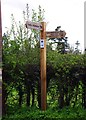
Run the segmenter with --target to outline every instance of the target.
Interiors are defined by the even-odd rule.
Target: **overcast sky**
[[[5,27],[10,27],[11,18],[11,14],[13,13],[16,20],[16,21],[20,21],[22,18],[22,11],[26,9],[26,4],[28,3],[31,11],[31,9],[33,9],[37,10],[39,5],[45,10],[45,22],[48,22],[47,27],[46,29],[50,31],[54,31],[56,27],[60,25],[62,30],[65,30],[67,34],[68,40],[69,43],[74,46],[74,45],[77,40],[81,43],[80,48],[81,49],[83,50],[84,46],[84,1],[86,0],[2,0],[2,18],[3,34],[5,31]]]

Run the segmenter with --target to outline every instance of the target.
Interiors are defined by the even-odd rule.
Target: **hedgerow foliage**
[[[28,31],[25,27],[21,22],[19,22],[19,26],[16,27],[17,31],[15,30],[14,19],[13,15],[12,14],[12,19],[13,23],[12,24],[12,28],[10,32],[8,30],[7,32],[3,37],[3,89],[3,109],[8,115],[11,114],[8,110],[8,108],[13,108],[15,112],[15,106],[19,106],[20,107],[25,106],[32,107],[30,106],[35,106],[38,108],[42,107],[41,106],[40,100],[41,102],[40,82],[40,56],[39,39],[38,41],[39,36],[39,32],[38,32],[34,30]],[[47,101],[47,109],[51,108],[57,110],[57,111],[62,109],[62,107],[65,112],[65,107],[76,108],[80,107],[81,108],[86,108],[86,55],[62,54],[61,54],[56,51],[52,51],[54,50],[47,49]],[[54,118],[52,113],[52,115],[49,114],[51,113],[37,111],[39,113],[34,113],[30,111],[30,114],[26,113],[25,115],[21,113],[21,109],[18,113],[20,114],[16,113],[14,118],[12,114],[10,118],[9,116],[9,120],[12,118],[13,120],[16,119],[20,120],[23,119],[42,119],[53,119],[57,119],[57,115],[60,115],[56,113],[55,114]],[[38,15],[33,9],[32,21],[42,21],[43,19],[43,14],[42,14],[44,10],[42,11],[40,5]],[[80,113],[78,115],[78,112],[75,116],[75,118],[80,116]],[[70,116],[72,117],[72,113],[68,111],[68,114],[71,114]],[[49,48],[48,44],[46,48]],[[45,114],[47,114],[47,117],[45,117]],[[66,116],[63,118],[66,119]],[[25,12],[23,12],[24,14],[25,16]],[[37,18],[39,19],[34,19]],[[21,118],[19,117],[22,116]]]

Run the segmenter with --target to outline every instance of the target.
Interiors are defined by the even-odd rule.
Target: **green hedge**
[[[69,108],[59,109],[57,110],[49,108],[48,110],[44,111],[42,111],[34,107],[32,108],[24,107],[23,109],[23,107],[19,109],[13,109],[15,108],[11,109],[8,109],[12,111],[8,111],[11,113],[9,114],[2,118],[4,119],[1,120],[86,120],[86,110],[85,110],[81,108]]]

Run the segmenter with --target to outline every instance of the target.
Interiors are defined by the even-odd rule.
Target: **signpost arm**
[[[39,39],[44,41],[44,47],[40,48],[40,64],[41,78],[41,109],[45,111],[46,109],[46,23],[44,22],[40,23],[42,24],[41,37],[41,39]]]

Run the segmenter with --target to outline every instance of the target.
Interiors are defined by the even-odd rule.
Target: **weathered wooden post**
[[[43,22],[41,23],[42,27],[40,38],[40,65],[41,79],[41,109],[45,111],[46,109],[46,100],[47,102],[46,97],[47,99],[46,94],[46,24],[47,23]]]
[[[41,25],[40,23],[30,22],[32,21],[27,21],[26,24],[26,28],[31,29],[40,30],[40,75],[41,81],[40,79],[41,87],[41,108],[42,110],[46,110],[46,23],[45,22],[41,22]]]

